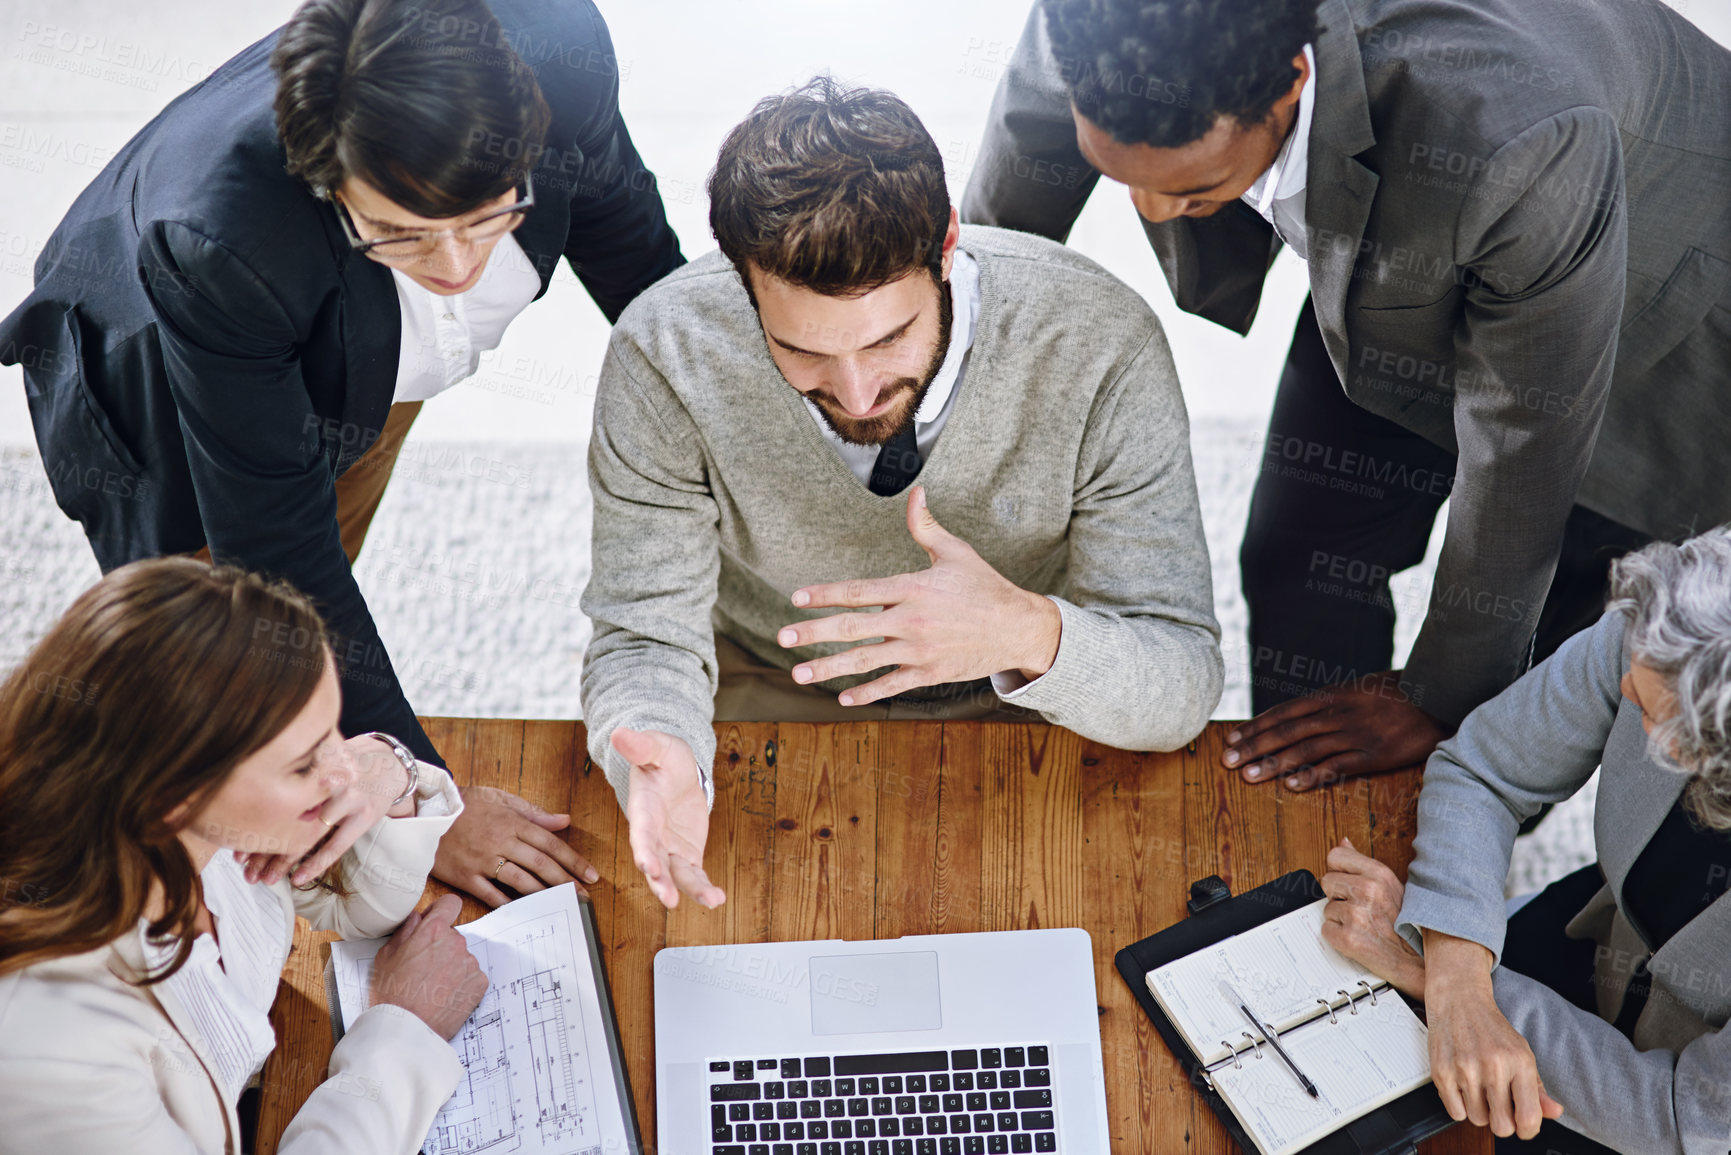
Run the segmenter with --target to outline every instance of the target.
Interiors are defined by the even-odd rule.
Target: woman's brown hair
[[[422,217],[443,218],[467,214],[519,185],[543,157],[552,114],[532,69],[519,55],[485,0],[307,0],[287,19],[272,53],[272,66],[279,80],[273,108],[290,175],[301,177],[321,197],[339,189],[347,178],[357,176],[394,203]]]
[[[154,943],[178,942],[173,961],[145,981],[159,982],[180,968],[191,952],[201,898],[194,863],[177,834],[202,810],[236,766],[284,730],[312,697],[329,660],[324,623],[310,602],[290,587],[232,568],[173,557],[137,562],[114,570],[79,597],[0,687],[0,973],[98,948],[133,930],[145,913],[155,881],[165,903],[147,931]]]

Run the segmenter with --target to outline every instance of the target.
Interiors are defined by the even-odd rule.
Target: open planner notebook
[[[1323,901],[1317,901],[1147,973],[1149,990],[1207,1071],[1207,1077],[1264,1155],[1289,1155],[1430,1080],[1426,1028],[1388,983],[1355,966],[1321,940]],[[1298,1068],[1320,1092],[1314,1098],[1239,1008],[1235,993],[1271,1028]]]
[[[523,1155],[634,1155],[641,1149],[590,905],[568,883],[524,896],[458,928],[489,979],[489,991],[451,1042],[465,1071],[456,1091],[439,1113],[420,1150],[425,1155],[450,1155],[482,1151],[508,1151]],[[326,976],[334,1037],[339,1039],[367,1007],[374,959],[387,938],[333,941]]]

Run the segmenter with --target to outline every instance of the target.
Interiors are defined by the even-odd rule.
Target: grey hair
[[[1731,527],[1722,527],[1677,545],[1659,541],[1616,561],[1612,566],[1609,610],[1627,613],[1625,644],[1630,657],[1660,676],[1676,698],[1676,714],[1653,727],[1651,745],[1692,775],[1686,805],[1697,822],[1714,830],[1731,830]]]

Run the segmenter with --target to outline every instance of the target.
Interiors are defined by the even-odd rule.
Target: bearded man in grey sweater
[[[1008,231],[957,226],[936,145],[912,111],[892,94],[819,80],[763,102],[727,138],[710,182],[711,222],[721,248],[642,293],[615,326],[600,378],[588,467],[594,496],[593,572],[581,605],[594,624],[581,687],[591,755],[614,784],[629,821],[634,861],[667,907],[683,893],[712,908],[726,897],[703,872],[716,718],[1039,717],[1105,744],[1132,749],[1174,750],[1198,734],[1220,697],[1223,671],[1182,396],[1162,328],[1143,300],[1099,267],[1058,244]]]

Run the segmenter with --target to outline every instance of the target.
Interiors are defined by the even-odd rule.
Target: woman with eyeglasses
[[[341,694],[323,624],[310,602],[283,584],[183,557],[136,562],[111,572],[77,600],[0,687],[0,1155],[238,1155],[251,1149],[247,1088],[276,1044],[269,1016],[298,916],[348,937],[394,934],[373,966],[369,1005],[334,1049],[327,1076],[288,1126],[278,1149],[288,1155],[406,1152],[417,1149],[462,1074],[451,1039],[486,992],[487,980],[452,924],[461,904],[449,894],[414,914],[439,838],[464,806],[443,770],[374,755],[363,740],[344,740],[337,726]],[[251,880],[239,858],[266,852],[302,858],[350,818],[366,832],[326,874],[303,885]]]
[[[1413,859],[1404,887],[1388,868],[1343,844],[1328,857],[1324,937],[1340,951],[1426,1005],[1432,1077],[1450,1115],[1494,1130],[1498,1155],[1701,1155],[1731,1148],[1731,869],[1731,533],[1721,528],[1678,545],[1658,542],[1612,563],[1610,606],[1599,622],[1468,717],[1426,765]],[[1598,769],[1594,861],[1531,897],[1503,898],[1512,846],[1521,821],[1580,789]]]
[[[589,0],[392,0],[308,0],[284,27],[232,58],[141,129],[75,202],[36,262],[34,292],[0,323],[0,363],[23,365],[35,434],[58,505],[83,528],[104,571],[140,558],[193,553],[287,579],[317,602],[330,624],[343,683],[342,732],[393,734],[419,759],[443,765],[406,698],[351,569],[404,437],[422,403],[472,374],[515,316],[545,291],[562,255],[610,321],[643,289],[684,262],[651,175],[638,156],[618,109],[619,70],[606,26]],[[508,891],[594,878],[592,869],[551,833],[565,822],[507,793],[476,796],[442,848],[434,874],[497,905]]]

